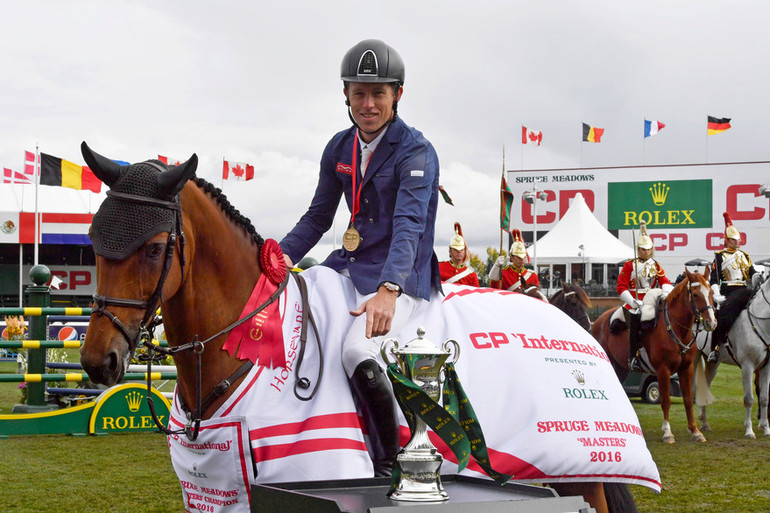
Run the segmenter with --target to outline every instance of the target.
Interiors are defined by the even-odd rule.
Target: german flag
[[[583,136],[582,141],[587,142],[599,143],[604,132],[604,128],[597,128],[589,125],[585,123],[582,123],[583,129]]]
[[[717,118],[712,116],[708,116],[707,131],[707,135],[713,135],[721,133],[726,131],[731,128],[730,122],[731,118]]]
[[[96,193],[100,192],[101,188],[101,182],[88,167],[84,167],[54,156],[41,153],[41,166],[40,185],[61,186],[79,190],[89,190]]]

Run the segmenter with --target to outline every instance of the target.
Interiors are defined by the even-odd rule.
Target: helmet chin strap
[[[345,101],[349,118],[353,124],[360,131],[365,134],[370,135],[376,134],[389,124],[394,122],[397,118],[397,101],[394,101],[393,106],[393,116],[380,127],[372,131],[366,131],[361,128],[357,123],[353,117],[349,99],[347,97]]]

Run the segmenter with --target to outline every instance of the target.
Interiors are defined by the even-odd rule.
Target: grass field
[[[171,467],[165,437],[159,434],[125,434],[117,435],[80,437],[62,436],[16,437],[0,440],[0,510],[16,512],[83,511],[153,513],[183,511],[179,484]],[[709,420],[714,432],[705,433],[708,443],[690,443],[681,398],[674,398],[670,420],[678,442],[672,446],[661,443],[662,414],[660,406],[646,404],[637,399],[632,400],[641,422],[649,449],[661,473],[663,488],[661,495],[641,486],[630,487],[642,513],[724,511],[732,513],[770,511],[770,482],[765,480],[770,439],[744,440],[743,435],[743,408],[739,369],[723,364],[711,388],[718,401],[709,408]],[[18,392],[13,384],[0,384],[0,413],[6,413],[18,399]]]

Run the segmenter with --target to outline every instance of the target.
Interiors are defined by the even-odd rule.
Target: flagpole
[[[224,174],[224,164],[226,161],[226,159],[224,155],[223,157],[223,161],[222,174],[220,180],[220,189],[223,190]]]
[[[38,164],[40,160],[39,145],[36,144],[35,160],[34,164],[35,172],[35,227],[34,234],[35,238],[34,243],[34,266],[38,265],[39,257],[39,252],[38,243],[40,232],[40,221],[38,207],[38,199],[40,176]]]
[[[501,184],[502,182],[502,178],[505,178],[505,149],[503,144],[502,151],[502,165]],[[499,255],[502,255],[503,245],[503,228],[504,227],[500,226],[500,242]],[[500,206],[501,204],[500,211],[502,212],[504,201],[503,191],[501,189],[500,194]]]
[[[522,143],[520,146],[521,148],[521,157],[520,168],[523,172],[524,168],[523,162],[524,148],[525,144]],[[524,125],[522,125],[522,135],[524,131]]]
[[[707,123],[706,142],[705,163],[708,163],[708,136],[709,138],[708,131],[708,114],[707,116]]]
[[[646,118],[643,118],[643,166],[646,166],[646,141],[647,137],[645,136],[646,134],[644,130],[646,129]]]

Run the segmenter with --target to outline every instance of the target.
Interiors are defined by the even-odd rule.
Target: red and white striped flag
[[[25,151],[25,161],[24,174],[31,176],[35,176],[36,172],[35,173],[36,168],[35,163],[35,153],[29,151]],[[38,165],[40,161],[38,156]]]
[[[540,145],[542,140],[542,131],[536,131],[532,130],[522,125],[522,144],[531,144]]]
[[[183,162],[172,157],[170,157],[159,155],[158,156],[158,160],[165,164],[175,166],[179,165]]]
[[[244,181],[254,179],[254,166],[241,162],[235,162],[224,160],[223,163],[223,180],[242,180]]]
[[[12,183],[19,184],[32,184],[32,178],[26,174],[16,171],[14,171],[8,168],[3,168],[3,183],[6,184]]]

